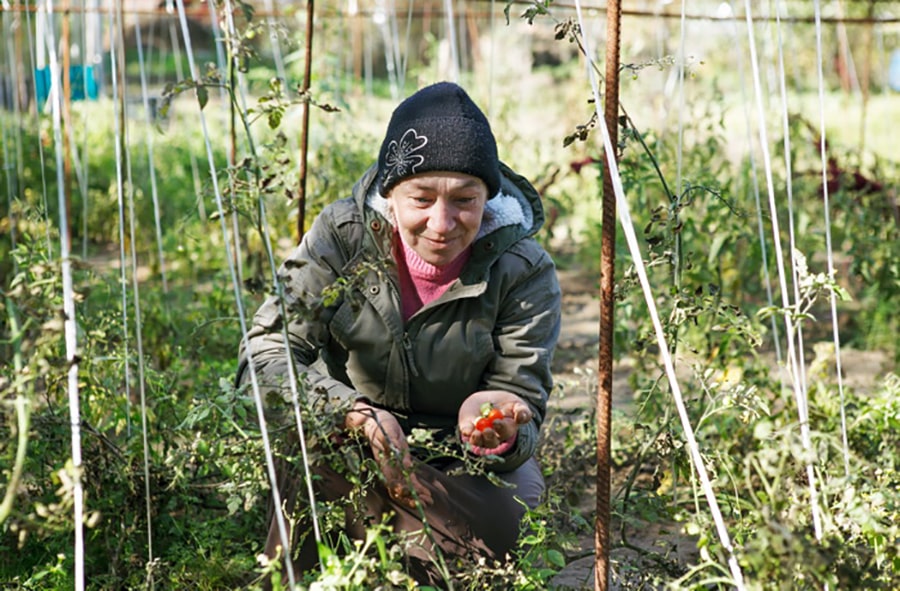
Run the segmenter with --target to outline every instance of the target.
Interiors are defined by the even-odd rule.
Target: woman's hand
[[[345,425],[349,430],[356,431],[361,430],[369,441],[375,459],[381,470],[387,490],[392,499],[410,508],[415,508],[416,497],[427,506],[432,502],[431,492],[420,483],[414,471],[414,463],[402,428],[394,415],[388,411],[374,407],[362,400],[354,402],[353,409],[346,414]]]
[[[468,397],[461,406],[458,413],[458,427],[463,439],[475,447],[489,449],[499,448],[502,443],[512,440],[517,434],[519,426],[530,422],[533,417],[533,413],[525,401],[517,395],[511,392],[499,390],[476,391]],[[487,405],[498,410],[504,415],[482,430],[476,428],[476,424],[482,416],[482,410]]]

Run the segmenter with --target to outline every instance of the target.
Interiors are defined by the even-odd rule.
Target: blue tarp
[[[85,66],[79,65],[69,67],[70,83],[70,100],[75,101],[88,99],[96,100],[98,96],[98,90],[93,66]],[[37,101],[39,105],[44,105],[49,95],[51,78],[49,66],[35,70],[35,80]]]
[[[900,92],[900,49],[897,49],[892,52],[889,68],[888,84],[891,89]]]

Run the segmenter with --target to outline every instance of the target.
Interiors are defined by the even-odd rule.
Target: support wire
[[[734,21],[730,21],[730,29],[734,36],[735,43],[742,100],[741,102],[744,107],[745,125],[753,196],[757,222],[757,232],[760,248],[763,272],[763,278],[765,286],[768,306],[773,307],[774,303],[771,275],[769,267],[767,242],[765,238],[765,230],[760,197],[760,191],[756,158],[752,145],[752,118],[747,97],[743,53],[740,49],[737,27]],[[776,360],[779,365],[783,362],[783,354],[776,316],[772,315],[769,319],[773,337],[772,341],[775,348]],[[734,0],[731,0],[730,7],[732,14],[735,14]]]
[[[788,101],[784,60],[784,51],[781,22],[781,5],[776,7],[776,34],[778,64],[777,71],[781,102],[782,126],[785,167],[788,223],[789,250],[792,255],[790,259],[791,267],[791,280],[793,288],[794,301],[798,303],[801,299],[798,266],[795,253],[797,253],[794,214],[793,187],[793,173],[791,153],[790,128],[788,113]],[[798,323],[796,327],[797,344],[799,351],[798,360],[798,376],[801,392],[803,392],[804,399],[808,399],[808,386],[804,355],[804,342],[802,324]]]
[[[152,526],[152,503],[150,486],[149,452],[149,440],[144,365],[140,300],[137,270],[134,199],[130,159],[128,157],[129,133],[128,135],[125,77],[124,23],[121,2],[116,2],[115,7],[115,26],[113,36],[116,42],[111,43],[111,63],[116,115],[116,139],[117,191],[121,217],[124,212],[123,204],[123,195],[127,200],[128,208],[132,290],[135,321],[135,326],[142,435],[145,507],[147,523],[148,565],[154,565]],[[152,569],[148,567],[147,572],[149,589],[153,589]],[[123,231],[124,218],[120,217],[120,232]],[[122,277],[124,281],[124,270],[126,266],[122,260]],[[126,176],[123,184],[123,168]],[[124,246],[120,252],[124,255]],[[123,289],[127,289],[123,281]]]
[[[790,299],[785,274],[781,244],[771,160],[769,153],[764,105],[760,81],[759,68],[755,46],[755,38],[751,11],[750,0],[745,0],[745,9],[748,32],[751,62],[759,121],[758,128],[766,178],[776,259],[782,298],[783,314],[785,324],[790,376],[798,409],[803,449],[808,452],[812,452],[808,415],[808,407],[805,395],[800,386],[799,371],[796,349],[794,345],[795,338],[794,321],[791,315]],[[818,504],[818,496],[815,473],[812,460],[806,462],[806,470],[810,495],[810,502],[815,532],[817,541],[822,539],[822,527]]]
[[[230,272],[242,335],[246,337],[247,331],[246,317],[241,294],[241,286],[238,280],[232,257],[225,219],[223,200],[218,185],[215,162],[204,111],[200,107],[199,114],[208,160],[210,175],[218,211],[220,224]],[[272,494],[276,509],[275,516],[283,549],[289,548],[289,538],[286,521],[280,509],[281,500],[264,410],[255,364],[251,358],[249,365],[250,377],[265,453],[267,470],[272,489]],[[191,73],[195,80],[199,80],[199,71],[194,60],[190,34],[183,0],[176,0],[178,16],[186,46]],[[285,565],[291,589],[296,585],[292,560],[286,560]]]
[[[162,284],[164,293],[169,293],[165,258],[162,243],[161,218],[159,205],[155,158],[154,157],[154,140],[155,132],[153,126],[153,114],[150,107],[141,33],[141,24],[137,14],[134,30],[139,65],[142,103],[147,125],[145,136],[152,202],[153,206],[157,248],[157,254],[159,261]]]
[[[833,250],[831,230],[829,193],[828,189],[825,116],[823,61],[821,38],[821,24],[820,1],[815,0],[817,68],[820,118],[820,144],[822,175],[822,182],[828,275],[831,280],[835,277]],[[837,381],[839,391],[842,438],[842,445],[845,475],[850,477],[849,450],[845,403],[845,397],[843,385],[839,328],[837,312],[836,297],[834,290],[830,290],[829,299],[831,310]]]
[[[71,434],[71,469],[74,521],[74,591],[83,591],[85,582],[84,571],[84,505],[79,384],[78,376],[79,360],[77,349],[77,329],[71,259],[70,255],[71,241],[65,191],[63,157],[63,143],[61,114],[63,97],[59,83],[53,83],[50,88],[49,103],[52,116],[59,210],[60,256],[63,294],[64,334],[67,365],[67,386]],[[56,43],[52,23],[53,9],[52,0],[47,0],[45,10],[38,6],[39,14],[46,14],[52,22],[46,31],[46,37],[43,41],[47,41],[51,79],[57,81],[60,72],[56,54]]]

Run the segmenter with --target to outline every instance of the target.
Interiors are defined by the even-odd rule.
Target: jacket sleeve
[[[527,424],[520,426],[515,446],[493,468],[500,472],[513,470],[530,458],[537,449],[540,428],[546,412],[547,402],[553,383],[551,369],[552,356],[559,336],[561,295],[555,267],[548,254],[532,240],[530,248],[516,250],[522,255],[519,269],[503,299],[494,332],[496,354],[486,378],[486,388],[510,391],[522,397],[531,407],[535,418]]]
[[[349,399],[357,395],[354,390],[337,380],[312,369],[321,349],[330,337],[328,323],[336,308],[335,303],[326,301],[323,293],[340,285],[337,281],[350,258],[347,246],[338,238],[339,215],[335,215],[335,203],[319,214],[301,243],[279,269],[278,278],[282,286],[283,299],[277,295],[270,295],[256,313],[252,325],[240,346],[238,367],[236,380],[239,386],[250,382],[252,364],[267,411],[276,422],[283,418],[284,401],[290,401],[291,391],[288,381],[288,363],[293,359],[296,377],[302,378],[302,387],[308,396],[326,396],[330,398]],[[287,313],[286,331],[284,310]]]

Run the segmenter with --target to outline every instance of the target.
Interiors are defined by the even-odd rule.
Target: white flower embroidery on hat
[[[395,177],[401,178],[415,173],[418,166],[422,165],[425,159],[423,155],[414,153],[423,148],[428,142],[427,136],[417,134],[415,129],[409,128],[398,141],[394,139],[389,143],[385,160],[388,169],[385,174],[385,184],[388,184]]]

